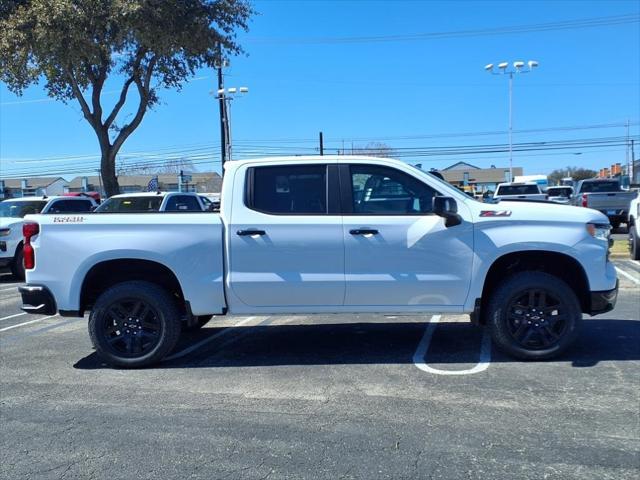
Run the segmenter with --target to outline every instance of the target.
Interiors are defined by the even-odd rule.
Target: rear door
[[[249,165],[239,168],[235,173],[232,210],[228,227],[229,271],[230,289],[240,302],[248,306],[273,307],[330,306],[342,306],[344,299],[344,247],[337,189],[337,168],[335,164],[311,161],[304,165],[299,164],[270,166],[263,163],[253,166]]]
[[[447,228],[442,218],[432,213],[433,198],[441,193],[409,173],[388,166],[358,163],[350,165],[340,165],[340,186],[343,191],[345,263],[346,285],[345,306],[382,306],[381,311],[392,310],[393,306],[403,307],[410,306],[447,307],[464,305],[470,285],[473,253],[473,230],[470,213],[462,201],[457,203],[462,220],[462,224]]]

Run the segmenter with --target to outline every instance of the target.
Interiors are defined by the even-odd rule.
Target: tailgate
[[[625,192],[612,192],[608,193],[587,193],[587,207],[600,210],[621,210],[628,211],[631,198],[629,194]]]

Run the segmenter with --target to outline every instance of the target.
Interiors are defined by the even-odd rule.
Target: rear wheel
[[[25,273],[23,252],[22,245],[20,245],[17,250],[15,254],[14,259],[11,265],[12,274],[20,280],[23,281],[25,280]]]
[[[640,240],[638,237],[637,229],[635,225],[629,227],[629,243],[630,255],[633,260],[640,260]]]
[[[105,291],[97,300],[91,312],[89,320],[89,334],[98,354],[111,365],[130,368],[147,366],[158,362],[172,350],[179,339],[180,331],[180,316],[172,297],[160,287],[152,283],[141,281],[131,281],[118,284]]]
[[[499,285],[491,297],[488,307],[488,323],[494,343],[503,351],[518,358],[528,360],[547,359],[557,356],[567,348],[575,339],[582,317],[580,305],[574,292],[565,282],[554,276],[541,272],[522,272],[512,276]]]

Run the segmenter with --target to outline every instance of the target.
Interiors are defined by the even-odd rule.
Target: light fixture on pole
[[[493,63],[488,64],[484,67],[486,71],[493,75],[509,75],[509,163],[510,181],[513,181],[513,144],[512,140],[513,124],[513,103],[512,99],[513,95],[513,82],[514,74],[522,74],[532,72],[534,68],[538,67],[539,63],[534,60],[529,60],[526,64],[525,68],[525,61],[516,61],[512,63],[512,69],[508,69],[510,62],[502,62],[497,65],[499,71],[495,71]]]
[[[217,98],[225,104],[225,113],[223,123],[224,136],[223,137],[223,143],[226,147],[222,161],[224,168],[224,162],[232,160],[232,149],[231,126],[231,101],[249,92],[248,87],[231,87],[226,89],[222,88],[217,90]]]

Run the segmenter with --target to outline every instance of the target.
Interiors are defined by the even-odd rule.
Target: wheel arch
[[[112,286],[122,282],[136,280],[149,282],[159,286],[171,294],[180,310],[185,310],[185,297],[178,278],[170,268],[163,264],[153,260],[130,258],[120,258],[98,262],[90,268],[84,277],[81,288],[79,309],[81,313],[91,308],[100,294]]]
[[[485,275],[481,297],[477,303],[481,313],[485,311],[491,294],[500,283],[513,274],[524,271],[541,271],[552,275],[564,281],[575,293],[583,312],[589,312],[591,305],[590,291],[588,277],[582,265],[573,257],[564,253],[550,251],[529,250],[506,253],[494,260]],[[482,315],[478,315],[479,323],[485,323]]]

